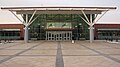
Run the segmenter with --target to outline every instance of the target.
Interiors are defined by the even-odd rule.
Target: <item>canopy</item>
[[[36,10],[37,11],[36,14],[82,14],[81,10],[82,10],[87,14],[101,14],[102,11],[111,10],[112,9],[116,9],[116,7],[62,7],[64,6],[60,7],[54,7],[56,6],[50,7],[52,6],[48,7],[50,6],[46,7],[40,6],[42,7],[1,7],[1,9],[6,9],[7,10],[14,11],[18,14],[31,14]]]

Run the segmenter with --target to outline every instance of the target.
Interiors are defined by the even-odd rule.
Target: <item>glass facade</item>
[[[37,38],[39,40],[45,40],[46,38],[46,32],[49,31],[48,29],[57,29],[57,31],[61,31],[60,29],[64,29],[62,31],[69,31],[66,29],[70,29],[71,30],[68,30],[72,32],[72,39],[77,40],[78,40],[82,38],[89,39],[89,32],[88,25],[78,16],[80,15],[74,14],[40,14],[38,18],[29,26],[29,39],[33,38]],[[90,16],[91,15],[87,15],[88,19]],[[29,17],[30,20],[31,15],[28,15]],[[39,15],[35,15],[35,17],[37,16]],[[82,15],[81,15],[81,16],[85,17]],[[53,31],[55,30],[51,30]]]

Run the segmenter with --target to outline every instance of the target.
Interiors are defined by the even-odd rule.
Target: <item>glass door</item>
[[[70,31],[47,31],[46,34],[46,40],[55,41],[65,41],[72,40],[72,32]]]

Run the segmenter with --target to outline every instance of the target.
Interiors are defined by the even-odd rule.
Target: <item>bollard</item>
[[[74,43],[74,40],[72,40],[72,43]]]

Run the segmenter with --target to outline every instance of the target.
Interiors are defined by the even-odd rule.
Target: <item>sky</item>
[[[106,13],[98,22],[116,22],[120,23],[120,0],[0,0],[0,5],[1,7],[6,6],[116,6],[117,8],[116,10],[112,10]],[[0,10],[0,23],[3,22],[19,22],[19,20],[9,12],[4,10]]]

